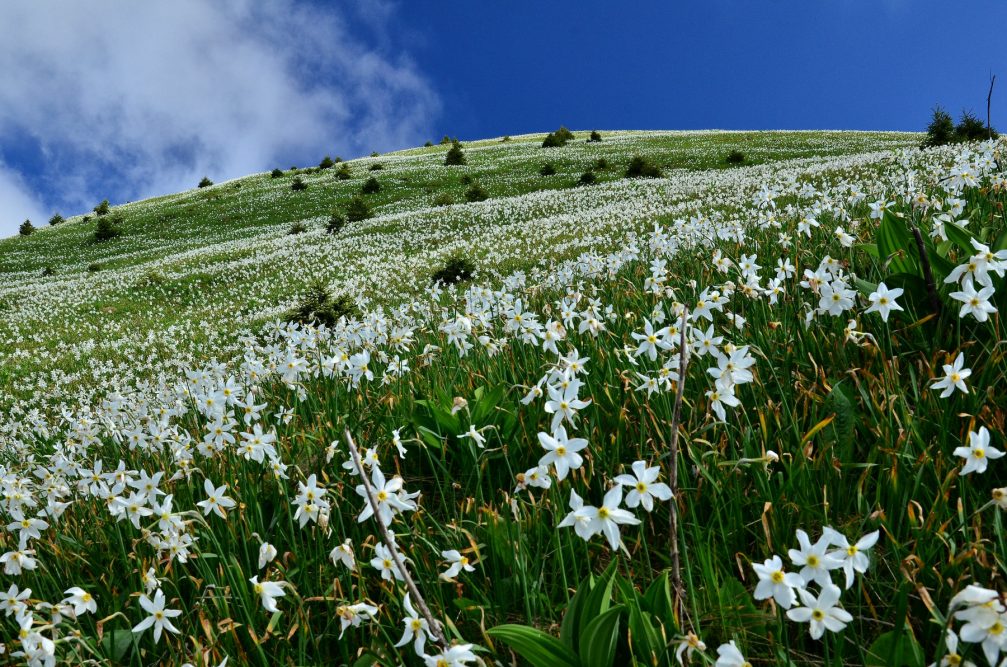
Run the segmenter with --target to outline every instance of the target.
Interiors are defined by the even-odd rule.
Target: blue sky
[[[348,2],[277,0],[179,0],[169,3],[96,0],[91,3],[40,1],[0,4],[0,65],[5,73],[0,91],[0,234],[11,234],[26,216],[41,224],[52,212],[81,213],[105,197],[116,203],[191,187],[204,174],[218,181],[272,168],[316,163],[324,154],[351,156],[409,146],[447,134],[465,139],[550,130],[561,124],[577,129],[922,129],[935,102],[956,113],[965,106],[983,116],[990,73],[1000,76],[993,103],[993,123],[1007,128],[1007,53],[1002,39],[981,30],[1007,24],[1007,3],[997,0],[958,3],[905,0],[706,1],[692,2],[511,1],[507,2],[357,0]]]

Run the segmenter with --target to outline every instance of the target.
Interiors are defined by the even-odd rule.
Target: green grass
[[[74,584],[95,594],[99,613],[60,625],[60,660],[142,665],[154,662],[216,664],[226,656],[237,664],[421,664],[409,644],[400,650],[403,584],[382,579],[368,563],[379,540],[372,521],[356,522],[364,504],[346,462],[345,430],[419,496],[417,511],[399,515],[391,526],[422,594],[451,639],[476,644],[485,660],[510,664],[513,645],[488,629],[509,622],[558,636],[580,583],[614,563],[612,597],[621,617],[609,660],[581,655],[577,664],[676,664],[673,654],[685,632],[698,633],[709,649],[692,664],[713,663],[718,645],[733,639],[752,664],[900,664],[883,643],[890,636],[905,665],[927,665],[943,655],[950,599],[970,582],[998,591],[1005,552],[1001,510],[989,503],[1004,461],[991,460],[989,471],[962,476],[955,450],[983,425],[996,449],[1004,449],[1005,329],[998,312],[985,323],[959,318],[952,286],[940,286],[944,312],[935,318],[908,273],[920,271],[911,245],[889,254],[884,229],[905,219],[930,231],[936,212],[897,194],[911,165],[917,189],[942,198],[958,149],[890,154],[919,142],[917,136],[832,133],[603,133],[604,142],[541,150],[541,135],[464,144],[469,166],[446,168],[440,146],[353,161],[354,180],[337,183],[330,173],[302,174],[310,187],[299,194],[268,174],[122,208],[126,232],[120,241],[88,246],[88,226],[79,221],[5,243],[41,266],[63,256],[56,282],[4,264],[16,287],[0,293],[8,310],[3,377],[22,427],[9,428],[8,504],[15,488],[43,499],[42,464],[66,485],[67,511],[33,543],[40,568],[11,578],[36,601],[58,602]],[[656,662],[641,654],[641,598],[670,568],[669,505],[631,511],[642,523],[622,528],[622,549],[557,526],[567,514],[571,491],[597,506],[617,476],[639,459],[670,473],[669,439],[677,426],[683,616],[654,611]],[[877,529],[869,567],[840,598],[853,621],[818,641],[770,602],[754,600],[755,564],[780,554],[789,572],[798,528],[817,540],[827,525],[854,541]],[[674,324],[679,306],[695,312],[703,289],[727,291],[725,310],[746,320],[739,329],[722,312],[693,324],[751,352],[753,381],[737,385],[738,406],[718,420],[706,392],[714,388],[711,357],[692,356],[684,382],[681,424],[671,421],[677,382],[649,396],[638,384],[679,362],[673,346],[653,360],[634,354],[645,319]],[[579,396],[592,399],[568,430],[589,442],[582,465],[547,489],[515,489],[544,453],[537,434],[553,431],[541,397],[525,405],[521,397],[555,367],[557,355],[507,329],[516,300],[542,324],[562,321],[570,303],[576,312],[557,347],[588,359]],[[171,561],[126,521],[115,522],[101,496],[77,485],[97,459],[110,471],[121,458],[131,470],[163,471],[184,533],[196,539],[188,562]],[[277,479],[267,465],[243,459],[234,445],[208,456],[197,451],[213,415],[195,406],[230,379],[254,392],[290,479]],[[330,330],[269,325],[314,278],[361,300],[366,316]],[[1003,236],[1004,173],[995,167],[975,186],[961,189],[969,229],[995,249]],[[805,318],[819,297],[798,283],[828,255],[840,261],[858,295],[848,313]],[[146,569],[154,566],[181,631],[160,641],[129,631],[144,615],[136,599]],[[753,254],[765,289],[781,257],[797,268],[776,303],[713,265],[717,250],[736,264]],[[351,225],[335,239],[321,232],[332,208],[348,200],[372,173],[383,186],[368,198],[379,217]],[[293,500],[309,475],[316,475],[332,508],[326,522],[298,527]],[[431,292],[428,276],[456,251],[475,260],[476,283]],[[965,354],[970,392],[942,398],[929,385],[960,350]],[[866,310],[868,287],[883,280],[908,286],[889,322]],[[198,511],[205,477],[239,503],[226,520]],[[462,201],[464,173],[474,176],[492,196],[485,204],[429,206],[442,191]],[[620,173],[634,154],[646,155],[666,169],[666,179],[625,181]],[[377,618],[340,636],[339,609],[364,600],[379,608]],[[247,579],[287,582],[277,615],[264,611]],[[375,378],[356,383],[345,370],[327,378],[332,363],[365,351]],[[449,583],[439,579],[448,549],[463,551],[477,568]],[[597,186],[570,187],[599,156],[612,163]],[[332,564],[329,551],[351,538],[359,570]],[[775,227],[752,200],[764,185],[776,189]],[[125,444],[136,429],[164,435],[165,444],[132,449]],[[187,394],[175,388],[183,369],[209,367]],[[970,253],[952,243],[931,249],[952,266]],[[898,201],[880,227],[867,205],[875,200]],[[754,166],[726,169],[722,157],[737,147]],[[593,309],[606,328],[596,336],[577,327]],[[795,232],[800,218],[812,211],[820,224],[808,238]],[[259,541],[273,543],[280,556],[260,570]],[[850,342],[843,333],[851,316],[870,338]],[[410,363],[402,377],[382,376],[396,356]],[[464,315],[461,338],[474,346],[464,352],[448,334]],[[101,416],[92,436],[78,398]],[[995,302],[1006,308],[1003,279],[994,275]],[[839,225],[856,238],[844,248],[832,232]],[[664,260],[663,289],[654,289],[655,260]],[[282,379],[290,359],[303,360],[306,369]],[[295,237],[285,231],[297,219],[313,228]],[[471,426],[483,430],[484,449],[465,436]],[[963,643],[959,649],[981,663],[981,649]],[[124,396],[120,403],[94,404],[112,391]],[[546,156],[559,174],[537,175]],[[405,458],[391,445],[396,429],[404,442]],[[294,410],[289,425],[274,414],[283,407]],[[52,371],[63,393],[46,392]],[[88,275],[93,260],[110,268]],[[141,524],[156,535],[156,516]]]

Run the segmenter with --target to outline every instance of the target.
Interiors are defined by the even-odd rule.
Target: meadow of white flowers
[[[317,218],[303,235],[274,226],[200,245],[197,239],[139,238],[108,269],[42,278],[26,272],[0,291],[3,360],[25,392],[3,406],[3,563],[8,656],[32,664],[424,664],[437,667],[511,663],[513,652],[532,665],[711,664],[1007,664],[1007,610],[1000,592],[1003,490],[995,487],[1004,434],[1005,334],[999,317],[1007,259],[1002,203],[1007,196],[1003,141],[919,151],[912,136],[855,134],[857,146],[745,168],[671,171],[659,179],[619,180],[441,207],[397,201],[333,238]],[[329,328],[281,322],[306,276],[319,276],[357,298],[364,314]],[[477,258],[480,276],[472,285],[444,288],[416,278],[458,251]],[[608,593],[578,630],[568,630],[576,590],[605,569]],[[537,144],[515,138],[515,145],[472,144],[499,168],[540,159]],[[415,151],[379,158],[391,179],[436,168],[437,153]],[[610,161],[648,151],[649,133],[607,137]],[[249,211],[287,194],[265,178],[241,191]],[[888,237],[910,226],[919,229],[934,266]],[[937,273],[942,309],[933,313],[925,272]],[[124,207],[180,206],[197,193]],[[148,321],[173,320],[160,331],[136,325],[131,312]],[[671,506],[681,524],[668,531]]]

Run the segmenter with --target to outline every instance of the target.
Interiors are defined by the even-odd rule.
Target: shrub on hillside
[[[565,145],[565,142],[560,139],[553,133],[548,133],[542,143],[542,147],[545,148],[561,147]]]
[[[428,140],[424,143],[424,147],[432,147],[433,145],[432,141]]]
[[[108,214],[110,210],[110,206],[109,201],[105,199],[93,209],[95,213],[99,216],[103,216]]]
[[[94,262],[87,265],[87,272],[93,273],[101,270],[102,267],[100,263]]]
[[[318,165],[320,169],[327,169],[332,167],[335,163],[331,157],[327,155],[321,161]]]
[[[994,129],[988,127],[978,118],[968,110],[963,111],[957,125],[954,124],[951,115],[938,105],[932,112],[932,118],[926,130],[927,135],[921,145],[922,148],[940,146],[956,142],[985,140],[992,135],[995,139],[998,135]]]
[[[29,236],[35,231],[35,227],[29,220],[25,220],[19,227],[19,234],[22,236]]]
[[[365,201],[361,197],[357,196],[348,203],[346,210],[346,216],[348,221],[353,222],[358,222],[370,218],[373,214]]]
[[[326,232],[334,235],[339,233],[344,228],[347,223],[346,216],[337,211],[332,214],[326,226]]]
[[[597,159],[594,164],[593,169],[596,171],[600,171],[608,169],[610,165],[607,159],[603,157]]]
[[[745,161],[745,157],[744,153],[736,149],[729,152],[725,158],[725,163],[729,165],[742,165]]]
[[[288,235],[294,235],[303,233],[308,230],[307,225],[302,221],[294,221],[288,230]]]
[[[301,297],[296,306],[287,313],[285,320],[306,324],[313,324],[331,326],[335,325],[342,317],[353,317],[360,314],[354,302],[346,295],[333,296],[326,285],[320,281],[315,281],[308,286],[307,290]]]
[[[41,272],[41,277],[49,277],[55,275],[55,271],[52,266],[46,265]]]
[[[385,167],[380,163],[374,163],[368,167],[369,171],[376,171],[381,170]]]
[[[483,201],[489,198],[487,191],[478,183],[473,183],[469,189],[465,193],[465,197],[468,202],[476,202]]]
[[[278,168],[274,168],[270,174],[272,178],[279,178],[283,176],[284,174],[282,170]]]
[[[66,220],[59,213],[55,213],[49,220],[48,223],[51,227],[62,223]]]
[[[591,185],[595,184],[597,180],[596,176],[593,171],[588,170],[582,174],[577,184],[581,186]]]
[[[432,202],[434,206],[442,207],[451,205],[455,203],[453,197],[448,193],[444,192],[437,195]]]
[[[369,177],[365,182],[361,188],[361,192],[364,194],[373,194],[379,192],[381,188],[379,181],[374,177]]]
[[[122,232],[117,223],[121,220],[119,218],[103,216],[98,219],[93,238],[97,242],[105,242],[121,236]]]
[[[660,178],[663,174],[661,169],[647,158],[640,156],[634,156],[631,160],[626,171],[626,177],[631,178]]]
[[[198,184],[198,188],[203,188],[211,186],[214,184],[212,180],[204,176]]]
[[[540,168],[539,173],[542,176],[550,176],[556,174],[556,169],[552,163],[546,163]]]
[[[467,161],[461,145],[459,142],[455,141],[446,154],[444,164],[446,166],[456,166],[465,165]]]
[[[595,130],[592,130],[589,137],[588,142],[593,143],[601,142],[602,140],[600,133]]]
[[[432,274],[432,281],[444,285],[450,285],[465,281],[471,280],[476,269],[474,264],[470,259],[457,255],[453,255],[447,260],[445,264]]]
[[[958,141],[980,141],[990,138],[991,133],[984,122],[967,110],[963,110],[958,122],[955,127],[955,134]],[[997,137],[995,130],[992,136]]]
[[[308,187],[307,183],[299,176],[294,178],[290,188],[294,191],[305,191]]]
[[[374,158],[375,157],[379,157],[380,155],[380,153],[376,151],[372,151],[370,155],[370,157]]]
[[[511,141],[511,137],[509,135],[505,135],[500,141],[505,143]]]
[[[352,178],[352,174],[348,165],[344,163],[335,174],[335,178],[339,180],[348,180]]]
[[[447,145],[453,142],[452,138],[447,135],[444,135],[440,141],[440,145]]]

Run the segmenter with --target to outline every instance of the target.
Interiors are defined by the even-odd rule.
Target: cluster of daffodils
[[[775,555],[761,563],[752,564],[759,580],[754,592],[755,600],[772,600],[786,612],[787,617],[798,623],[808,623],[811,637],[817,640],[821,638],[826,630],[839,633],[853,618],[840,604],[842,589],[833,582],[833,572],[842,571],[846,590],[853,586],[856,574],[865,574],[869,565],[868,550],[874,546],[879,536],[878,531],[871,532],[853,543],[836,530],[826,526],[821,537],[813,544],[805,530],[797,530],[799,549],[790,549],[788,554],[793,566],[801,568],[796,572],[787,572],[782,559]]]

